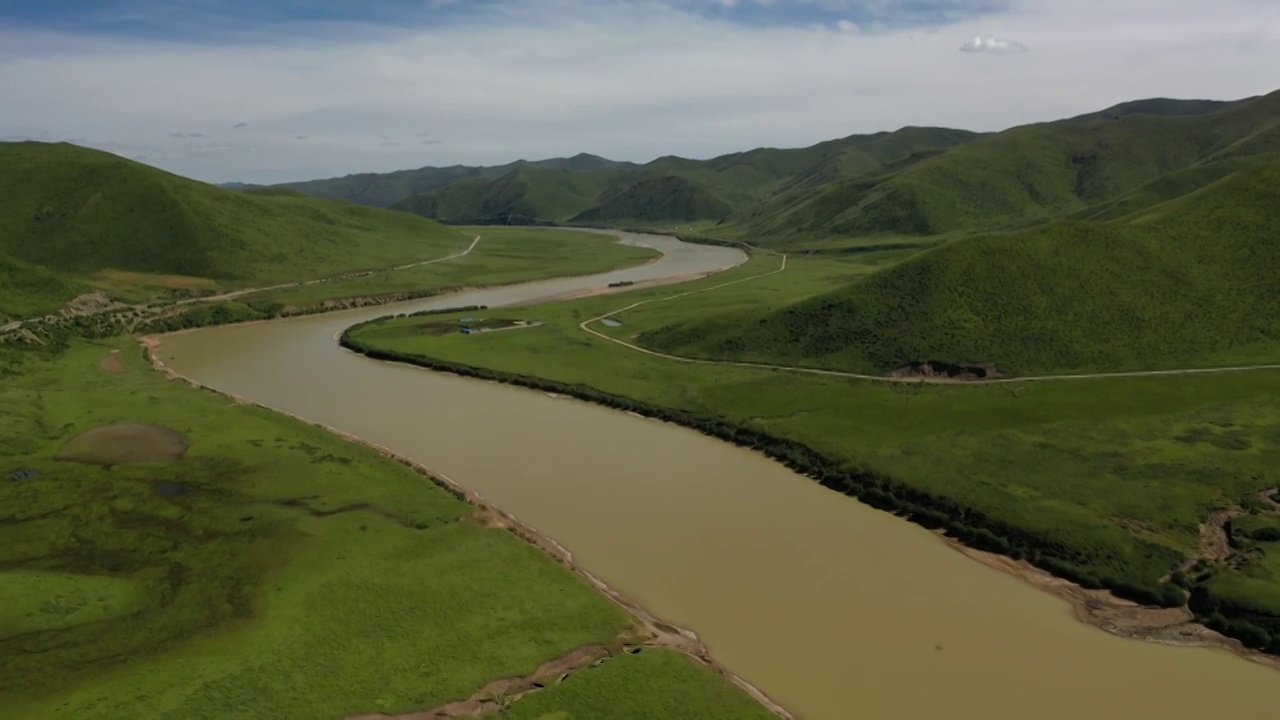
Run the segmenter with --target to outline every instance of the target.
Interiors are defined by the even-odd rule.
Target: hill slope
[[[471,178],[454,183],[441,190],[417,195],[397,203],[393,208],[454,224],[526,223],[533,220],[564,221],[592,206],[609,181],[609,175],[599,171],[576,171],[520,167],[494,179]]]
[[[656,225],[699,224],[722,237],[742,237],[770,247],[805,247],[840,239],[879,238],[918,244],[921,238],[1023,228],[1058,217],[1110,218],[1187,193],[1245,164],[1280,155],[1280,92],[1233,101],[1147,98],[1059,121],[1032,124],[986,134],[944,128],[908,126],[892,132],[848,136],[800,148],[759,148],[698,161],[669,155],[639,166],[587,155],[489,167],[424,168],[380,175],[370,174],[286,185],[309,194],[391,206],[435,219],[458,223],[529,222]]]
[[[972,132],[932,128],[904,128],[896,132],[853,136],[796,149],[761,148],[699,161],[667,155],[642,166],[604,168],[597,164],[591,170],[522,167],[495,178],[476,174],[404,200],[393,206],[447,222],[507,222],[516,217],[529,221],[571,222],[584,224],[659,223],[675,221],[720,221],[763,202],[779,192],[793,187],[806,191],[804,184],[870,172],[911,157],[956,146],[979,136]]]
[[[1280,92],[1242,102],[1177,104],[1172,101],[1141,101],[1129,107],[1071,120],[1016,127],[876,175],[838,176],[824,184],[804,187],[800,193],[783,193],[753,209],[750,218],[735,218],[733,232],[755,236],[804,236],[933,235],[1042,221],[1110,202],[1166,174],[1203,163],[1280,151]],[[1143,108],[1172,114],[1141,112]]]
[[[470,166],[426,167],[389,173],[362,173],[342,177],[280,184],[272,187],[287,187],[316,197],[341,200],[378,207],[391,207],[413,196],[446,188],[459,181],[500,178],[514,171],[535,169],[583,172],[626,169],[634,167],[634,163],[620,162],[585,153],[581,153],[569,158],[555,158],[538,161],[519,160],[501,166]]]
[[[2,316],[18,316],[55,309],[74,294],[75,289],[105,270],[208,278],[238,286],[306,279],[357,269],[383,267],[440,255],[466,244],[458,232],[417,216],[304,197],[274,196],[228,190],[182,178],[106,153],[65,144],[0,143],[0,273],[22,278],[22,287],[7,281],[0,297]]]
[[[1020,232],[961,240],[920,255],[848,287],[761,317],[733,316],[669,327],[642,337],[645,344],[678,353],[808,365],[864,372],[888,372],[911,363],[993,364],[1001,371],[1016,374],[1161,368],[1206,364],[1237,358],[1280,343],[1280,173],[1280,162],[1242,169],[1194,193],[1108,223],[1061,221]]]

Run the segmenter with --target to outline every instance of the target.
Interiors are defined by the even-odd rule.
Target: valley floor
[[[348,332],[349,346],[391,358],[495,378],[540,377],[590,399],[703,426],[727,423],[771,440],[740,440],[765,449],[773,442],[792,465],[833,487],[962,537],[969,545],[1025,560],[1091,588],[1105,587],[1138,601],[1177,606],[1189,599],[1196,618],[1255,647],[1280,651],[1280,520],[1269,494],[1280,482],[1272,470],[1280,460],[1280,373],[1262,370],[1252,372],[1024,380],[995,384],[887,383],[833,373],[799,372],[730,363],[681,361],[643,347],[644,331],[696,320],[703,323],[748,308],[762,312],[803,299],[875,270],[876,257],[854,262],[792,257],[781,273],[777,256],[757,255],[746,266],[680,288],[640,290],[625,298],[585,298],[530,310],[501,311],[503,319],[539,319],[545,324],[526,332],[476,335],[422,333],[411,319],[377,322]],[[1235,517],[1222,528],[1224,550],[1202,553],[1203,528],[1228,509]]]
[[[446,707],[453,713],[504,706],[511,717],[618,718],[684,717],[723,720],[773,717],[772,713],[696,657],[490,514],[402,463],[307,423],[170,380],[153,370],[132,339],[116,338],[0,353],[0,459],[0,672],[0,704],[12,718],[334,718],[419,712]],[[527,239],[500,230],[512,243],[470,277],[520,279],[635,264],[653,253],[598,241],[602,252],[576,256],[564,269],[550,262],[529,268]]]

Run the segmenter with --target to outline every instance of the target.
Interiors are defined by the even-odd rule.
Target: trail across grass
[[[243,289],[211,296],[183,300],[175,303],[179,305],[197,302],[217,302],[233,299],[241,296],[323,283],[338,282],[372,275],[380,271],[371,270],[344,274],[328,278],[322,278],[283,284],[268,287]],[[463,251],[442,257],[409,263],[386,269],[380,272],[396,272],[455,259],[469,255],[481,240],[481,235],[475,235],[469,245]]]
[[[800,366],[725,360],[720,361],[670,354],[637,345],[592,329],[590,325],[652,303],[672,301],[692,295],[710,292],[741,283],[754,281],[787,271],[787,254],[768,253],[780,257],[780,266],[774,270],[708,287],[691,290],[667,296],[642,300],[579,323],[580,329],[597,337],[634,351],[669,360],[687,363],[753,368],[840,377],[878,382],[903,383],[953,384],[959,382],[967,384],[1006,384],[1044,381],[1119,378],[1274,370],[1280,370],[1280,364],[1258,364],[1215,367],[1115,372],[1033,375],[1003,378],[986,378],[959,381],[943,376],[892,376],[857,373]]]

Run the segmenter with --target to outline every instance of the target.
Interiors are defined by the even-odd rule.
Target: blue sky
[[[485,164],[587,152],[638,162],[669,154],[704,157],[761,146],[799,146],[849,134],[928,124],[989,131],[1081,113],[1143,96],[1237,98],[1280,88],[1280,3],[1273,0],[800,0],[261,0],[0,0],[0,139],[71,140],[204,180],[265,182],[456,163]]]
[[[0,7],[0,20],[12,25],[63,31],[104,33],[127,37],[215,41],[238,33],[299,24],[352,23],[393,26],[444,27],[515,12],[524,17],[537,16],[556,6],[555,1],[535,3],[512,0],[373,0],[369,2],[326,0],[11,0]],[[936,26],[1008,10],[1010,4],[1004,0],[816,0],[632,0],[631,6],[660,5],[698,17],[752,27],[808,27],[852,22],[864,26],[879,24],[893,27]]]

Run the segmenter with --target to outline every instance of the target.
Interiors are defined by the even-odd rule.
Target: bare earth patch
[[[1219,648],[1280,670],[1280,659],[1249,649],[1237,640],[1227,637],[1196,622],[1190,610],[1186,607],[1170,608],[1148,607],[1119,598],[1104,590],[1089,590],[1067,580],[1056,577],[1024,561],[967,547],[953,539],[942,536],[954,549],[984,564],[1015,576],[1070,603],[1078,620],[1120,637],[1172,645]]]
[[[1276,512],[1280,512],[1280,500],[1276,499],[1280,496],[1280,488],[1274,488],[1260,492],[1257,496],[1259,500],[1268,505]]]
[[[434,720],[440,718],[454,718],[481,717],[498,713],[504,708],[527,694],[561,682],[571,674],[581,669],[600,664],[611,656],[609,649],[600,645],[588,645],[573,651],[566,655],[543,663],[532,673],[526,676],[502,678],[489,682],[469,698],[449,703],[433,709],[398,715],[387,715],[377,714],[350,716],[346,720]]]
[[[128,372],[120,358],[118,349],[112,349],[100,362],[100,366],[104,371],[114,374],[122,374]]]
[[[117,465],[141,463],[166,463],[181,459],[188,447],[183,435],[172,429],[156,425],[122,423],[93,428],[73,437],[54,458],[59,460],[99,465],[108,468]]]

